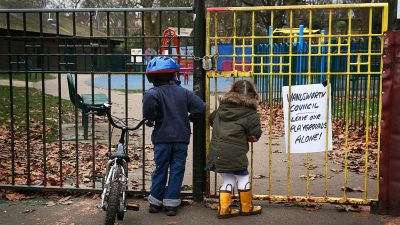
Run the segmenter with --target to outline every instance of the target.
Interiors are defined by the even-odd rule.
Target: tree
[[[82,1],[83,0],[51,0],[48,4],[49,8],[79,8]]]
[[[6,8],[44,8],[48,5],[51,0],[32,0],[28,1],[14,0],[2,0],[2,2],[0,4],[1,7]]]

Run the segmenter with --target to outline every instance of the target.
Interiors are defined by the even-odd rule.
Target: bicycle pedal
[[[140,205],[135,203],[128,203],[126,207],[127,210],[138,211],[139,211]]]

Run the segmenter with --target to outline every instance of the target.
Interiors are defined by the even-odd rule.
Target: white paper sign
[[[326,138],[327,120],[326,115],[327,111],[327,88],[320,84],[313,84],[309,85],[297,85],[291,87],[290,122],[290,153],[303,153],[324,152],[326,148]],[[286,152],[288,152],[288,146],[289,104],[288,100],[289,96],[289,86],[284,86],[282,90],[284,115],[285,135]],[[329,100],[329,104],[328,135],[328,150],[332,150],[332,134],[331,111],[331,100]]]
[[[398,0],[397,3],[397,19],[400,19],[400,0]]]
[[[143,56],[142,49],[131,49],[131,56],[132,54],[131,61],[132,63],[137,62],[135,63],[142,63],[143,61]],[[136,61],[135,60],[136,57]]]

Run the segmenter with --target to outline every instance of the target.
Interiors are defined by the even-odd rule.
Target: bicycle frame
[[[135,130],[145,123],[145,120],[143,120],[138,124],[134,127],[123,126],[115,123],[111,115],[111,105],[107,104],[102,105],[104,106],[96,107],[89,107],[89,111],[98,115],[106,115],[108,118],[112,126],[117,128],[121,130],[121,134],[117,148],[116,153],[112,156],[111,156],[107,163],[105,176],[105,180],[103,180],[103,189],[101,197],[101,202],[99,208],[107,210],[105,204],[107,200],[106,198],[109,193],[110,185],[114,182],[120,182],[121,184],[120,194],[122,194],[122,199],[123,206],[120,205],[122,212],[126,211],[126,193],[128,182],[128,170],[127,159],[129,163],[129,157],[126,156],[125,147],[125,136],[128,130]]]

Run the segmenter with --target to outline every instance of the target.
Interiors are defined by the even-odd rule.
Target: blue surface
[[[141,75],[130,75],[126,78],[128,78],[128,90],[142,90],[142,85],[143,80]],[[125,89],[125,75],[111,75],[111,89]],[[231,86],[233,79],[223,78],[218,78],[217,85],[218,91],[225,92],[229,90]],[[94,85],[101,88],[108,89],[108,76],[106,75],[104,76],[100,76],[94,79]],[[183,85],[183,77],[181,77],[182,83],[182,87],[186,88],[189,90],[193,90],[193,77],[189,75],[189,80],[188,85]],[[145,78],[145,86],[146,90],[150,89],[153,85],[147,81],[147,78]],[[211,92],[214,91],[214,79],[210,79],[210,86]]]

